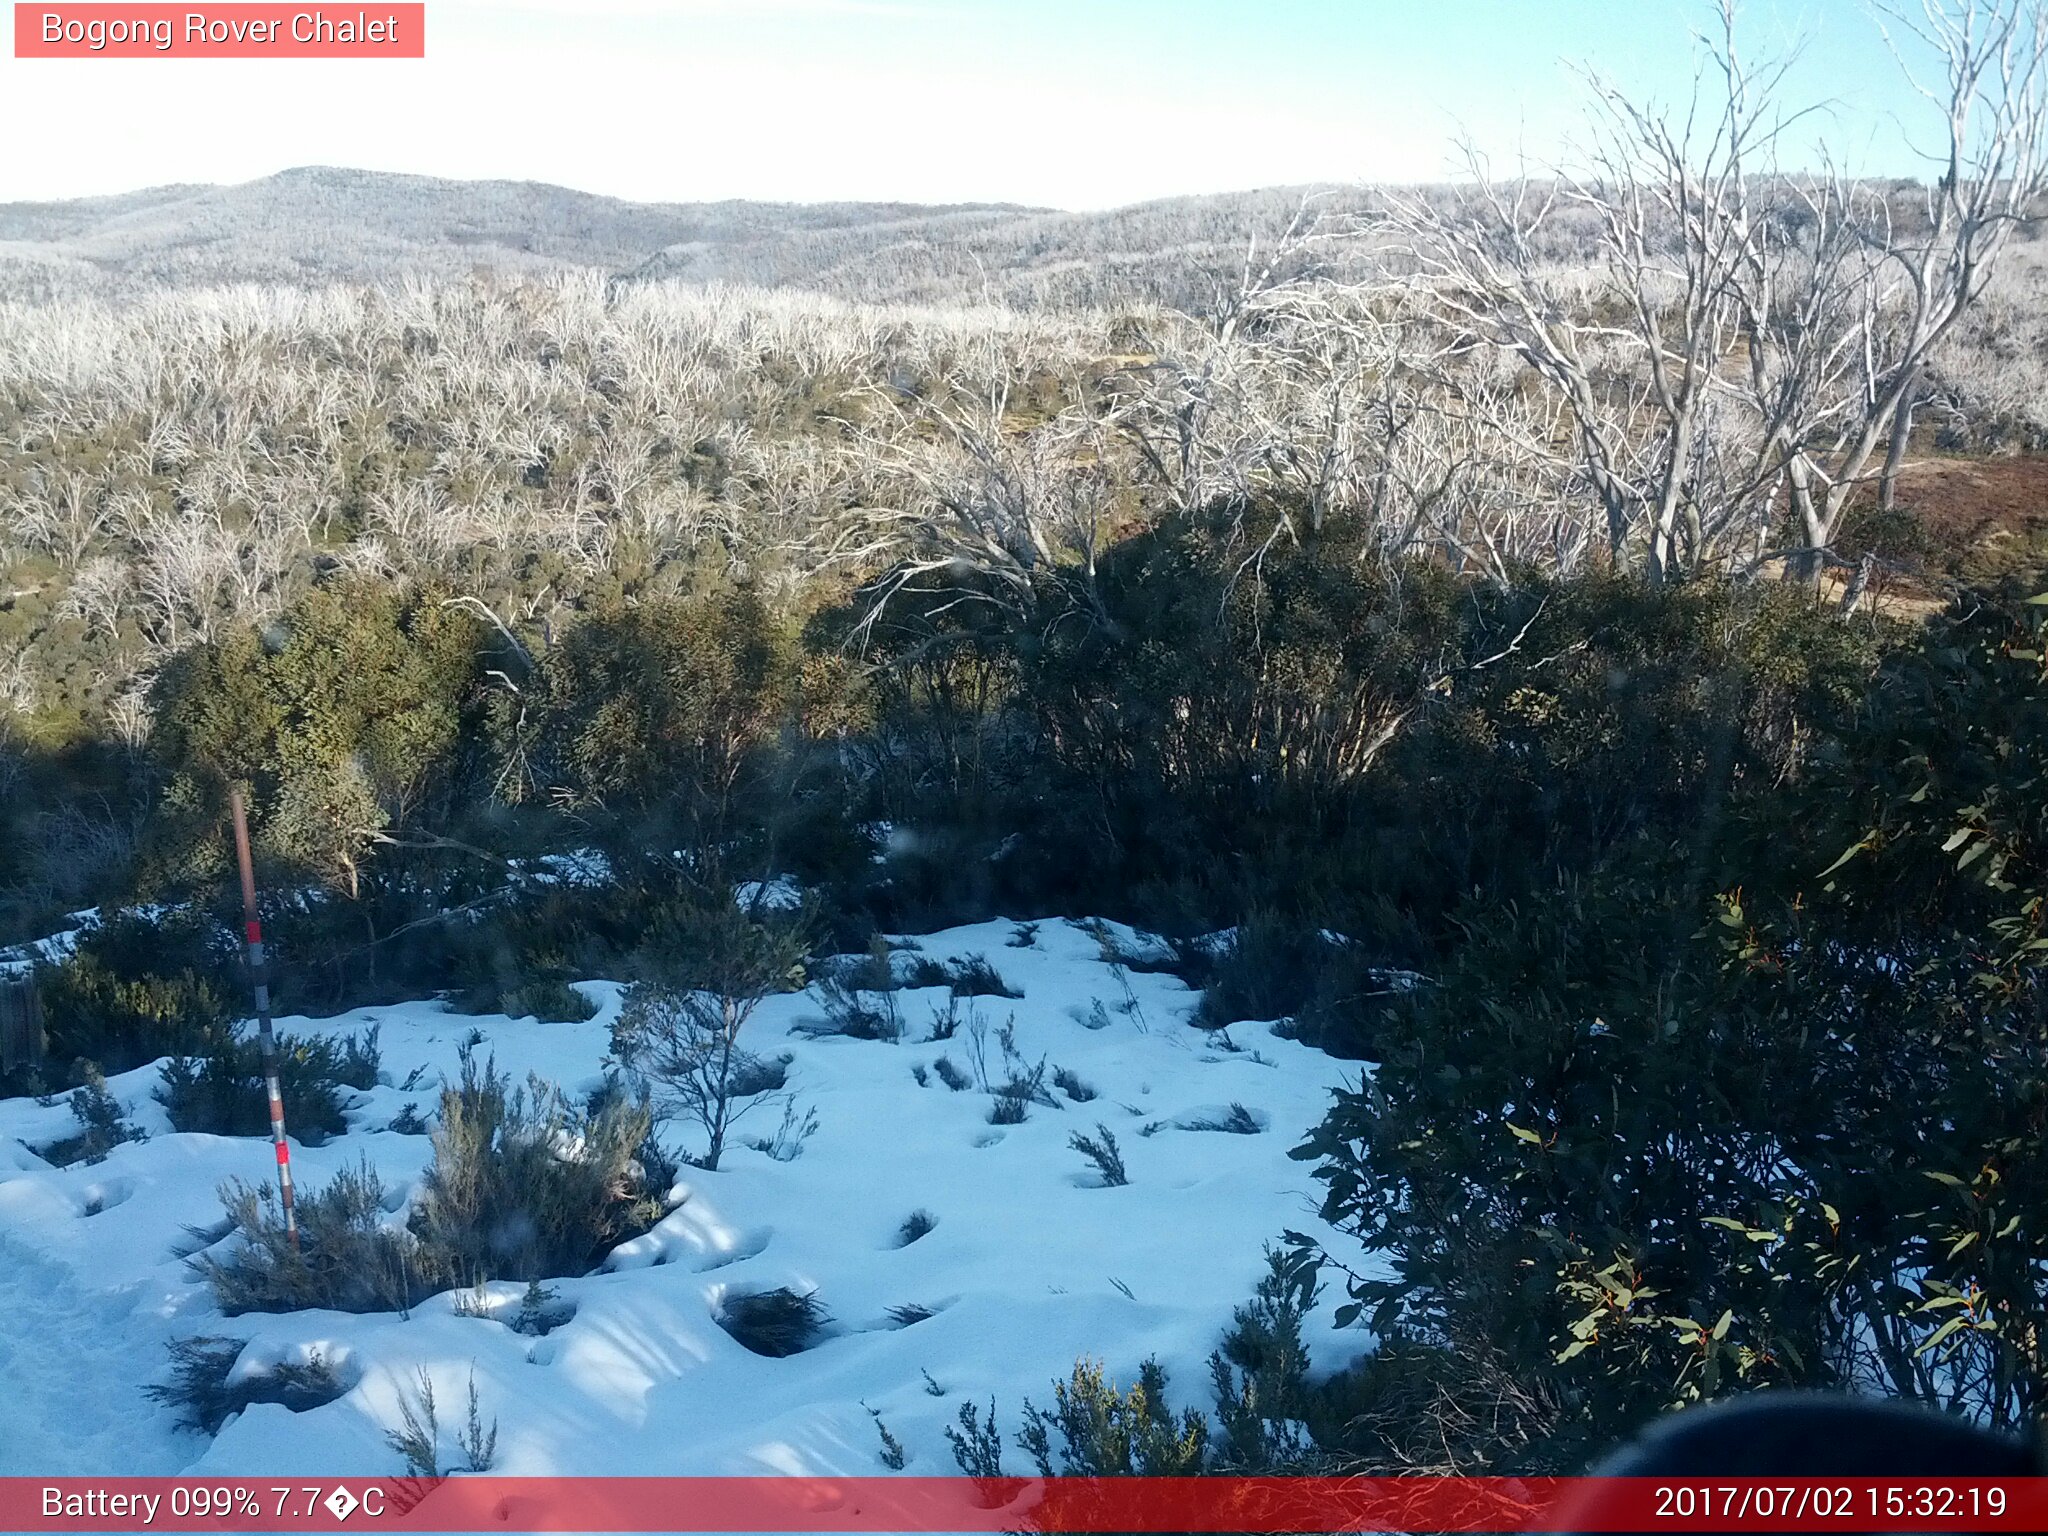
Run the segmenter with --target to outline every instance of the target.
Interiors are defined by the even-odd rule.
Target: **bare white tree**
[[[1816,575],[1859,489],[1896,478],[1931,357],[1983,293],[2012,234],[2048,188],[2047,31],[2037,0],[1931,0],[1886,11],[1941,78],[1913,86],[1940,114],[1945,145],[1918,219],[1898,218],[1885,192],[1831,168],[1788,175],[1777,162],[1785,130],[1803,116],[1780,102],[1787,64],[1750,65],[1738,50],[1732,0],[1722,0],[1719,25],[1689,102],[1675,112],[1652,108],[1595,81],[1592,140],[1582,169],[1496,182],[1476,152],[1468,156],[1474,186],[1464,199],[1394,196],[1389,205],[1425,277],[1419,291],[1446,332],[1515,357],[1561,403],[1572,431],[1552,449],[1568,457],[1604,516],[1608,559],[1661,581],[1696,570],[1789,554],[1793,574]],[[1590,222],[1598,259],[1592,274],[1563,258],[1574,244],[1559,227]],[[1778,507],[1790,504],[1798,530],[1789,552],[1763,547]]]
[[[1842,240],[1811,243],[1809,261],[1823,273],[1810,286],[1855,296],[1853,307],[1835,297],[1833,355],[1841,360],[1814,382],[1803,410],[1787,404],[1770,424],[1780,446],[1800,540],[1787,569],[1795,575],[1816,575],[1857,493],[1878,477],[1887,496],[1897,477],[1932,357],[1966,314],[1981,301],[2016,230],[2034,215],[2048,186],[2048,12],[2035,0],[1889,0],[1879,8],[1893,25],[1901,71],[1938,126],[1934,171],[1915,221],[1895,218],[1888,201],[1873,210],[1871,189],[1832,176],[1807,195],[1809,205],[1857,235],[1861,250]],[[1771,359],[1806,347],[1799,304],[1776,305],[1762,253],[1752,267],[1751,333],[1767,371]],[[1888,454],[1872,468],[1888,439]]]

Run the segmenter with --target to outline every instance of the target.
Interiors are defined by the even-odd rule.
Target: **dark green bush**
[[[74,1062],[92,1062],[107,1074],[125,1072],[164,1056],[195,1052],[227,1026],[237,1011],[231,1002],[238,986],[231,934],[202,913],[181,909],[158,914],[118,913],[79,936],[74,954],[61,963],[38,967],[35,978],[43,1011],[50,1063],[70,1082],[82,1081]]]
[[[230,1136],[257,1136],[271,1134],[260,1041],[223,1032],[202,1055],[173,1057],[162,1069],[163,1083],[157,1093],[177,1131]],[[380,1059],[376,1025],[362,1034],[348,1037],[277,1035],[276,1042],[280,1085],[288,1134],[313,1144],[346,1131],[344,1089],[366,1090],[376,1085]]]
[[[1211,1444],[1215,1470],[1253,1475],[1304,1469],[1317,1449],[1303,1432],[1339,1445],[1350,1426],[1347,1415],[1332,1411],[1334,1394],[1309,1383],[1309,1356],[1301,1337],[1301,1324],[1314,1307],[1320,1294],[1317,1265],[1299,1249],[1268,1249],[1268,1273],[1261,1278],[1250,1301],[1234,1309],[1232,1325],[1209,1363],[1221,1439]]]
[[[525,983],[499,994],[496,1011],[515,1018],[531,1016],[544,1022],[584,1022],[595,1015],[598,1007],[584,994],[564,981],[546,980]]]
[[[757,780],[757,760],[800,707],[800,669],[791,637],[755,593],[740,590],[607,607],[574,626],[544,658],[537,692],[507,731],[508,751],[522,770],[513,783],[516,794],[574,804],[602,822],[606,840],[623,848],[721,848],[742,817]]]
[[[467,800],[465,742],[479,732],[487,637],[480,621],[438,589],[350,580],[306,592],[264,629],[238,628],[176,654],[153,685],[151,746],[167,782],[163,804],[152,826],[150,860],[158,878],[171,884],[219,879],[230,873],[224,788],[237,781],[252,787],[251,827],[261,853],[288,872],[291,883],[318,880],[346,906],[360,899],[377,870],[381,837],[404,843],[415,824],[446,833]]]
[[[1239,922],[1230,940],[1207,954],[1190,945],[1184,975],[1204,993],[1192,1020],[1198,1027],[1216,1028],[1244,1020],[1275,1020],[1301,1016],[1315,1003],[1334,962],[1333,944],[1306,918],[1285,918],[1270,912],[1256,912]]]
[[[2044,1257],[2040,1034],[2048,858],[2048,703],[2040,606],[1982,593],[1887,658],[1876,685],[1834,720],[1798,776],[1725,788],[1682,836],[1647,837],[1529,900],[1474,906],[1438,980],[1380,1014],[1381,1068],[1337,1104],[1303,1149],[1326,1184],[1325,1212],[1393,1271],[1388,1281],[1354,1281],[1343,1317],[1370,1320],[1382,1353],[1365,1377],[1384,1436],[1414,1456],[1455,1453],[1467,1468],[1572,1469],[1671,1405],[1770,1385],[1878,1388],[2011,1428],[2031,1422],[2048,1396],[2037,1271]]]

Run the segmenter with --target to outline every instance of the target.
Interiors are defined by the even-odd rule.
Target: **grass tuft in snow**
[[[1097,1097],[1096,1090],[1085,1082],[1077,1073],[1067,1068],[1058,1068],[1053,1075],[1053,1083],[1073,1102],[1089,1102]]]
[[[783,1287],[768,1291],[726,1297],[717,1320],[729,1335],[751,1352],[774,1359],[798,1354],[811,1347],[830,1318],[814,1292],[799,1293]]]
[[[908,1327],[926,1320],[936,1315],[938,1309],[922,1303],[908,1303],[890,1307],[886,1313],[898,1328]]]
[[[900,1225],[898,1247],[906,1247],[922,1238],[935,1229],[938,1220],[928,1211],[921,1208],[912,1212]]]
[[[1141,935],[1135,944],[1120,939],[1106,924],[1097,921],[1088,925],[1097,943],[1102,962],[1113,970],[1141,974],[1169,974],[1186,977],[1190,969],[1189,955],[1184,946],[1170,941]]]
[[[936,1043],[954,1039],[962,1024],[975,1017],[974,1005],[970,1005],[963,1011],[959,994],[949,993],[943,1005],[934,1009],[931,1028],[926,1038],[926,1043]]]
[[[198,1335],[169,1342],[170,1380],[143,1388],[147,1397],[175,1408],[183,1425],[209,1436],[216,1435],[228,1419],[254,1403],[275,1403],[297,1414],[339,1399],[347,1389],[321,1353],[314,1350],[304,1362],[284,1362],[231,1383],[229,1379],[246,1343],[242,1339]]]
[[[1048,1065],[1043,1058],[1028,1071],[1023,1068],[1020,1060],[1010,1050],[1010,1042],[1005,1039],[1006,1053],[1010,1056],[1011,1074],[1005,1083],[993,1090],[995,1101],[988,1118],[990,1123],[1002,1125],[1023,1123],[1028,1117],[1028,1106],[1034,1103],[1050,1107],[1059,1107],[1044,1085]]]
[[[1120,1187],[1128,1185],[1129,1180],[1116,1138],[1106,1125],[1098,1122],[1095,1137],[1079,1131],[1070,1135],[1068,1144],[1094,1164],[1106,1187]]]
[[[782,1117],[777,1130],[767,1137],[745,1139],[744,1144],[778,1162],[790,1162],[801,1156],[805,1144],[818,1129],[819,1121],[815,1108],[801,1108],[794,1098],[784,1100]]]
[[[881,1443],[879,1458],[885,1467],[893,1471],[901,1471],[906,1464],[907,1456],[904,1447],[888,1427],[879,1410],[862,1403],[874,1421]]]
[[[937,980],[913,980],[913,985],[946,985],[954,997],[981,997],[990,996],[1021,1000],[1024,994],[1006,981],[984,955],[973,954],[937,969]]]
[[[1224,1115],[1193,1117],[1176,1122],[1179,1129],[1197,1132],[1215,1132],[1244,1135],[1259,1134],[1264,1128],[1258,1118],[1240,1102],[1233,1101]]]
[[[407,1476],[437,1480],[447,1474],[441,1462],[439,1421],[432,1379],[423,1367],[418,1372],[415,1393],[399,1392],[400,1430],[386,1432],[386,1441],[404,1457]],[[487,1429],[482,1420],[473,1369],[468,1382],[465,1422],[457,1438],[470,1472],[488,1472],[495,1463],[498,1426],[494,1417]]]
[[[893,990],[864,991],[848,987],[837,979],[829,977],[819,983],[816,990],[824,1015],[822,1019],[800,1021],[792,1026],[795,1032],[812,1038],[835,1036],[874,1041],[894,1042],[900,1040],[905,1033]]]
[[[951,1090],[957,1092],[966,1090],[972,1085],[970,1077],[946,1056],[942,1054],[932,1065],[933,1073]]]

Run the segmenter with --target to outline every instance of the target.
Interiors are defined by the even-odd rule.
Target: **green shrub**
[[[752,784],[757,757],[773,743],[799,703],[798,668],[791,638],[755,593],[739,590],[606,607],[577,624],[548,652],[513,737],[516,793],[575,805],[609,821],[626,847],[721,847]]]
[[[1068,1381],[1054,1383],[1054,1408],[1044,1411],[1027,1402],[1018,1442],[1044,1476],[1189,1476],[1205,1471],[1208,1441],[1208,1423],[1198,1411],[1188,1408],[1176,1420],[1167,1404],[1167,1378],[1157,1361],[1148,1359],[1141,1367],[1138,1380],[1127,1392],[1120,1392],[1098,1361],[1078,1360]]]
[[[514,1331],[531,1336],[544,1336],[574,1316],[574,1305],[561,1305],[557,1289],[532,1280],[523,1293],[519,1310],[512,1325]]]
[[[990,1491],[988,1485],[1003,1477],[1002,1445],[994,1402],[992,1398],[985,1414],[972,1400],[963,1400],[958,1411],[956,1426],[947,1426],[944,1431],[963,1474],[975,1480],[985,1493]]]
[[[1262,1277],[1251,1300],[1235,1309],[1231,1328],[1210,1360],[1211,1380],[1222,1437],[1214,1447],[1216,1469],[1255,1476],[1302,1469],[1315,1453],[1299,1425],[1338,1440],[1348,1427],[1341,1417],[1333,1422],[1324,1397],[1308,1381],[1309,1356],[1301,1337],[1301,1323],[1315,1305],[1320,1292],[1317,1262],[1300,1249],[1268,1249],[1268,1273]]]
[[[433,1482],[446,1476],[440,1452],[440,1429],[433,1381],[423,1367],[416,1374],[417,1387],[412,1393],[400,1392],[401,1430],[386,1432],[386,1442],[404,1458],[407,1477]],[[488,1472],[495,1463],[498,1429],[495,1417],[487,1428],[483,1423],[473,1367],[468,1382],[465,1422],[457,1437],[469,1473]]]
[[[143,1131],[124,1120],[122,1106],[107,1089],[104,1078],[96,1069],[88,1068],[85,1083],[70,1095],[69,1107],[81,1131],[42,1149],[42,1155],[54,1165],[67,1166],[76,1163],[94,1164],[102,1161],[117,1145],[145,1139]]]
[[[410,1226],[437,1273],[466,1286],[493,1279],[527,1281],[586,1273],[616,1246],[660,1220],[672,1171],[646,1167],[643,1155],[654,1118],[647,1102],[611,1093],[593,1110],[575,1111],[556,1090],[535,1079],[518,1090],[487,1061],[481,1068],[465,1051],[459,1080],[443,1090],[433,1156],[414,1206]]]
[[[1718,784],[1695,775],[1695,827],[1643,836],[1525,901],[1474,900],[1438,978],[1381,1015],[1382,1067],[1336,1103],[1304,1149],[1326,1184],[1325,1217],[1359,1236],[1389,1278],[1354,1283],[1341,1320],[1369,1319],[1382,1344],[1375,1367],[1381,1431],[1418,1456],[1399,1419],[1468,1469],[1570,1470],[1670,1406],[1768,1386],[1855,1387],[1928,1397],[2002,1428],[2030,1424],[2048,1400],[2038,1268],[2043,1263],[2040,1028],[2048,861],[2048,709],[2041,606],[2008,594],[1978,594],[1898,650],[1788,778]]]
[[[595,1010],[570,983],[583,977],[632,975],[630,957],[644,944],[648,928],[674,898],[672,891],[634,871],[619,881],[550,881],[519,889],[447,932],[447,966],[453,985],[449,1006],[462,1013],[530,1015],[552,1022],[581,1022]]]
[[[1026,1400],[1018,1443],[1043,1476],[1187,1476],[1214,1473],[1251,1476],[1324,1471],[1340,1453],[1347,1467],[1381,1466],[1360,1456],[1358,1408],[1365,1401],[1350,1378],[1312,1384],[1300,1325],[1317,1300],[1319,1259],[1298,1246],[1268,1250],[1268,1269],[1250,1301],[1236,1309],[1230,1329],[1209,1362],[1221,1439],[1212,1437],[1208,1420],[1191,1408],[1176,1414],[1169,1404],[1167,1375],[1154,1359],[1144,1362],[1131,1389],[1119,1390],[1096,1360],[1078,1360],[1068,1380],[1054,1382],[1054,1407],[1044,1411]],[[963,1474],[984,1481],[1003,1477],[1002,1444],[994,1401],[986,1409],[963,1402],[956,1425],[945,1430]]]
[[[645,1103],[613,1092],[588,1111],[573,1112],[557,1092],[535,1081],[517,1091],[489,1062],[482,1067],[465,1051],[460,1080],[443,1090],[433,1156],[405,1227],[384,1221],[385,1187],[367,1163],[338,1175],[325,1189],[297,1201],[301,1248],[292,1251],[273,1189],[236,1182],[222,1189],[223,1202],[244,1240],[224,1258],[202,1255],[197,1261],[227,1313],[322,1307],[351,1312],[401,1309],[443,1289],[501,1279],[532,1281],[585,1273],[614,1247],[659,1220],[675,1170],[649,1136],[653,1116]]]
[[[166,882],[204,881],[228,874],[224,790],[233,781],[251,786],[250,824],[260,854],[328,887],[346,914],[377,876],[382,839],[406,832],[415,818],[431,828],[447,828],[466,801],[464,738],[477,732],[486,640],[480,621],[437,589],[345,580],[304,593],[263,630],[240,626],[174,655],[153,684],[151,747],[167,779],[163,803],[152,827],[152,864]]]
[[[301,1192],[294,1203],[301,1244],[293,1250],[273,1186],[234,1181],[223,1187],[220,1197],[242,1240],[223,1257],[203,1252],[193,1262],[211,1285],[221,1309],[229,1315],[322,1308],[346,1312],[401,1310],[449,1283],[444,1265],[407,1230],[385,1221],[385,1187],[366,1160],[353,1169],[345,1169],[318,1192]]]
[[[907,1456],[902,1444],[886,1425],[879,1410],[869,1407],[868,1411],[876,1426],[881,1446],[879,1457],[883,1465],[891,1471],[901,1471],[906,1464]]]

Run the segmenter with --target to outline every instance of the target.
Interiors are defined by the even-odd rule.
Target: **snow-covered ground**
[[[1148,1354],[1168,1367],[1175,1404],[1208,1405],[1206,1358],[1265,1268],[1261,1250],[1286,1227],[1322,1236],[1308,1167],[1286,1157],[1353,1069],[1251,1022],[1216,1038],[1186,1024],[1196,996],[1172,976],[1134,973],[1106,961],[1098,933],[1141,944],[1128,930],[1055,921],[967,926],[910,941],[934,961],[982,955],[1021,998],[977,998],[989,1078],[1007,1077],[998,1033],[1009,1024],[1019,1058],[1070,1070],[1096,1097],[1033,1107],[1023,1124],[990,1124],[990,1095],[948,1089],[931,1068],[940,1055],[972,1074],[973,1039],[927,1040],[945,988],[895,992],[906,1032],[900,1043],[808,1036],[795,1028],[824,1014],[814,992],[769,999],[748,1027],[751,1049],[793,1057],[788,1084],[818,1124],[792,1160],[731,1146],[717,1173],[685,1167],[669,1216],[590,1276],[553,1282],[572,1319],[537,1338],[510,1328],[523,1286],[497,1286],[503,1321],[465,1314],[444,1294],[402,1316],[316,1312],[224,1318],[185,1260],[220,1222],[219,1184],[270,1175],[266,1142],[170,1133],[149,1067],[109,1083],[148,1137],[91,1166],[52,1169],[32,1152],[77,1129],[63,1101],[0,1100],[0,1473],[378,1473],[401,1470],[384,1434],[400,1422],[400,1392],[430,1372],[450,1452],[472,1371],[483,1416],[499,1422],[498,1473],[881,1473],[876,1409],[919,1474],[955,1471],[942,1431],[965,1400],[996,1401],[1006,1433],[1085,1354],[1127,1382]],[[521,1079],[529,1069],[578,1096],[596,1086],[621,989],[601,980],[583,986],[601,1010],[581,1025],[451,1015],[434,1002],[365,1009],[330,1020],[280,1020],[283,1031],[346,1034],[381,1026],[383,1083],[356,1098],[347,1135],[293,1152],[302,1191],[364,1158],[404,1197],[431,1156],[428,1137],[387,1129],[408,1102],[427,1116],[466,1039]],[[257,1404],[207,1442],[141,1393],[164,1375],[166,1339],[194,1333],[247,1337],[241,1369],[319,1349],[352,1387],[337,1401],[303,1413]],[[779,1287],[815,1292],[834,1319],[816,1348],[779,1360],[749,1353],[715,1321],[724,1296]],[[1067,1139],[1102,1123],[1117,1135],[1130,1183],[1107,1188]],[[1333,1328],[1328,1294],[1306,1332],[1318,1373],[1349,1364],[1365,1340]],[[781,1116],[768,1109],[738,1126],[740,1137],[771,1136]],[[935,1219],[931,1232],[905,1247],[899,1229],[915,1210]],[[1239,1104],[1260,1131],[1210,1130]],[[670,1123],[670,1145],[696,1151],[692,1130]],[[908,1305],[933,1313],[905,1327],[890,1312]]]

